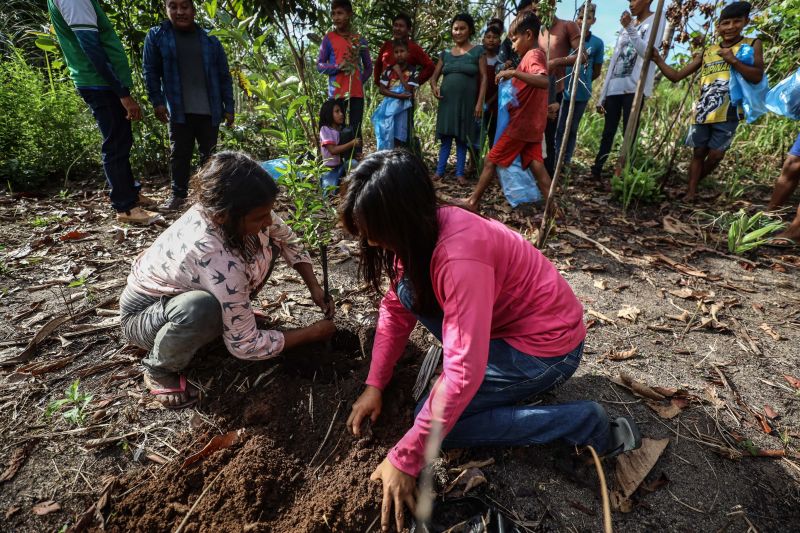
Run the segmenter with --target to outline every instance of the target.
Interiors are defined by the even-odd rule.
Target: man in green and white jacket
[[[149,224],[158,219],[158,215],[140,208],[139,204],[147,200],[139,194],[140,184],[134,179],[130,163],[130,153],[133,143],[131,120],[141,120],[142,113],[138,103],[131,95],[132,77],[127,57],[121,42],[98,0],[48,0],[48,11],[72,79],[80,95],[91,109],[103,137],[102,156],[104,171],[110,190],[110,199],[119,221],[138,224]]]

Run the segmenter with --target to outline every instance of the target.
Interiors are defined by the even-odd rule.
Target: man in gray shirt
[[[172,194],[161,210],[177,210],[184,204],[187,197],[194,145],[198,144],[201,166],[216,148],[220,123],[224,118],[228,127],[234,123],[234,106],[232,82],[226,55],[219,40],[195,23],[195,7],[192,0],[166,0],[165,5],[169,20],[151,29],[146,37],[143,67],[148,94],[157,119],[170,125],[170,166],[172,181]]]

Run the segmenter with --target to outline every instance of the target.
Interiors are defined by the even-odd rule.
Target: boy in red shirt
[[[320,73],[328,75],[328,98],[335,100],[344,112],[349,115],[348,125],[358,138],[362,139],[361,124],[363,119],[364,105],[363,83],[370,79],[373,67],[366,39],[352,31],[350,22],[353,14],[351,2],[347,0],[333,0],[331,10],[334,31],[328,32],[321,43],[317,64],[317,69]]]
[[[509,110],[510,119],[507,127],[488,154],[476,189],[467,201],[469,209],[477,210],[481,198],[491,181],[497,166],[508,167],[513,163],[517,156],[521,156],[521,164],[523,168],[529,168],[533,174],[545,201],[550,188],[550,177],[543,163],[542,142],[546,125],[549,83],[546,57],[544,52],[538,48],[538,37],[541,24],[537,16],[532,11],[519,14],[509,29],[509,35],[512,41],[514,50],[522,60],[516,69],[501,70],[496,77],[496,81],[511,79],[514,87],[517,105]]]

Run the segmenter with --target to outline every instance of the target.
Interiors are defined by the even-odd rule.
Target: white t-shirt
[[[650,36],[655,12],[649,17],[640,23],[634,21],[626,28],[620,32],[615,46],[601,92],[599,102],[604,101],[607,96],[635,93],[637,84],[640,77],[647,46]],[[657,67],[651,63],[645,84],[644,95],[648,97],[652,94],[653,85]],[[655,41],[655,47],[662,43],[666,17],[662,16],[659,25]]]

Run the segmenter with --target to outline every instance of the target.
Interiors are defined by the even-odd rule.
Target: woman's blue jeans
[[[520,352],[501,339],[490,340],[488,364],[482,385],[442,444],[442,448],[461,448],[485,446],[514,446],[547,443],[561,439],[572,445],[592,445],[601,455],[609,448],[609,419],[604,407],[593,401],[577,401],[551,405],[525,405],[520,403],[563,384],[577,370],[583,351],[583,343],[566,355],[555,357],[538,357]],[[425,317],[417,315],[418,320],[441,341],[443,316]],[[398,297],[406,308],[412,309],[413,293],[404,279],[396,288]],[[419,412],[428,398],[426,394],[417,405],[415,414]]]
[[[466,159],[467,155],[468,145],[452,136],[441,135],[440,138],[441,143],[440,147],[436,172],[437,176],[442,177],[445,173],[447,162],[450,156],[453,141],[455,140],[456,144],[456,177],[463,177],[465,173]]]

